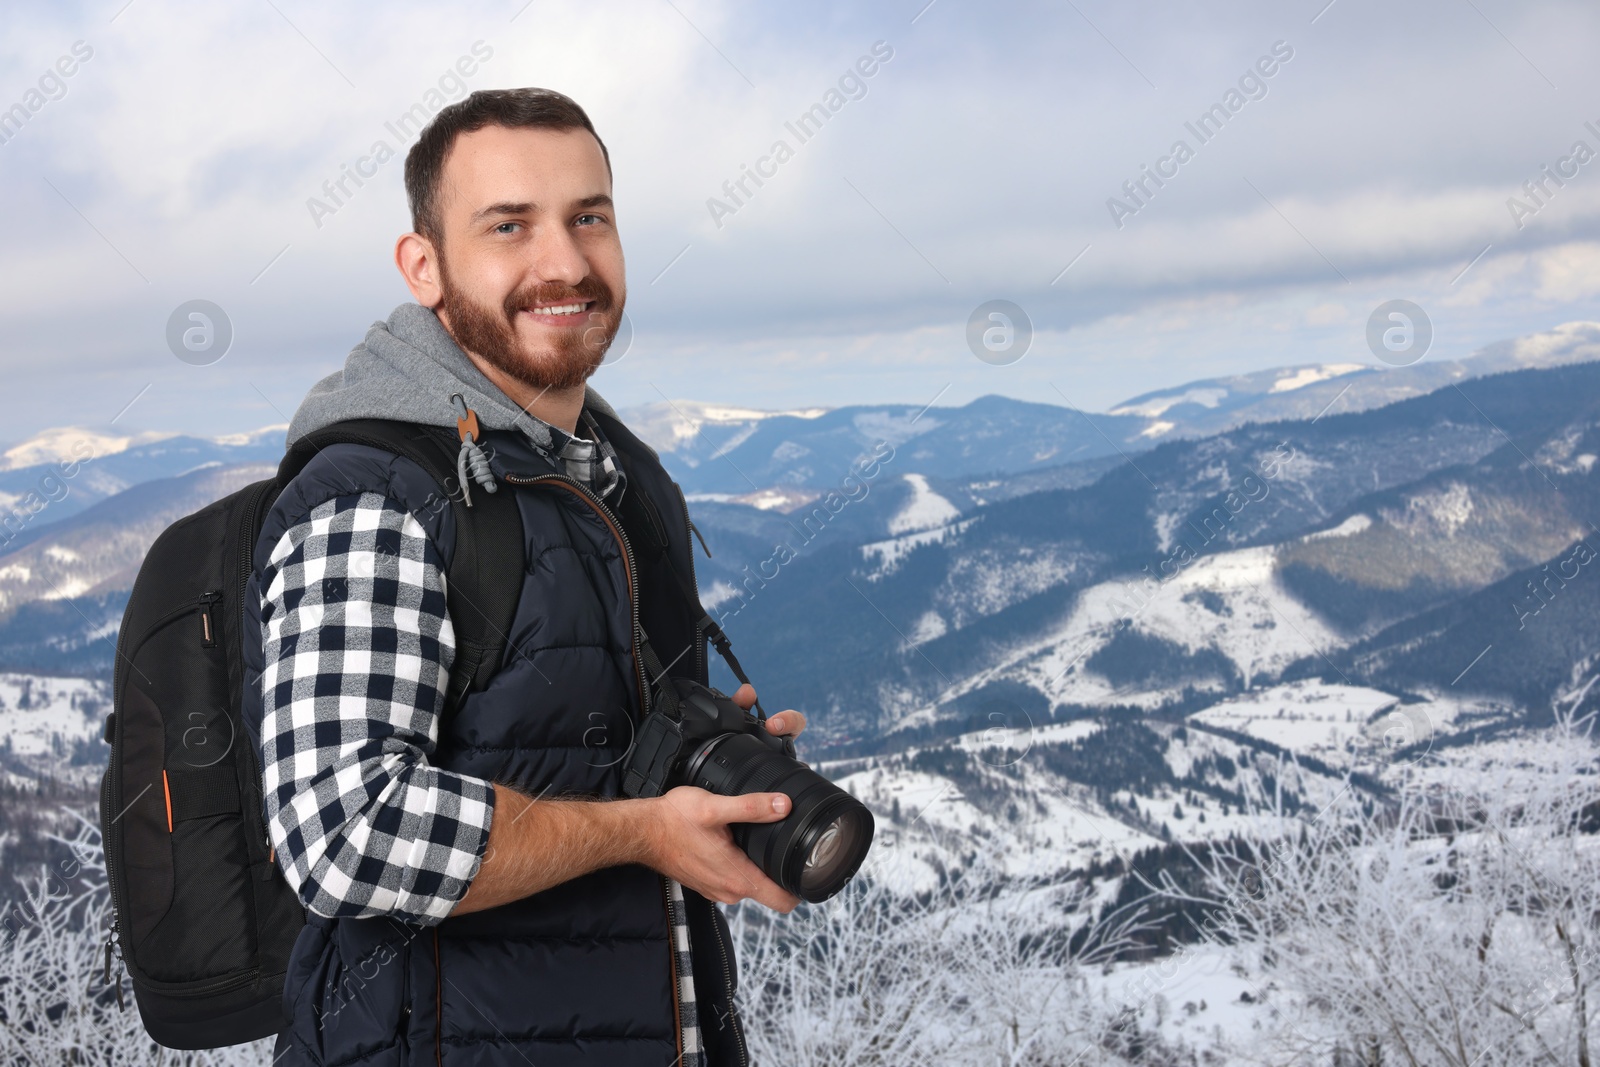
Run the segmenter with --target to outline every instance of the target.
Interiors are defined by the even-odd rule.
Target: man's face
[[[611,183],[598,142],[586,131],[491,126],[458,136],[445,162],[437,203],[443,246],[436,249],[442,295],[437,313],[458,344],[512,379],[539,390],[580,387],[599,365],[620,324],[625,300],[624,262],[611,199]]]

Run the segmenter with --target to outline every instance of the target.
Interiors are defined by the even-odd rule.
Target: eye
[[[576,221],[581,225],[585,224],[583,220],[595,220],[588,225],[600,224],[604,222],[604,218],[596,214],[584,214],[579,216]]]
[[[513,232],[522,225],[516,222],[503,222],[494,227],[494,232],[501,234],[509,234]]]

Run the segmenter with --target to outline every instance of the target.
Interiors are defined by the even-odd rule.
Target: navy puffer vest
[[[329,919],[311,914],[294,948],[285,988],[286,1031],[280,1035],[275,1066],[369,1064],[462,1067],[514,1064],[667,1067],[678,1057],[677,1001],[664,878],[641,865],[604,869],[521,900],[427,926],[386,917]],[[665,566],[667,559],[692,577],[691,534],[682,494],[651,450],[614,418],[594,410],[628,477],[626,492],[648,501],[647,520],[620,531],[609,509],[598,508],[513,431],[487,431],[500,492],[515,492],[526,544],[520,598],[502,666],[442,724],[434,765],[504,784],[529,795],[619,796],[621,763],[642,712],[644,683],[632,642],[634,604],[655,651],[678,672],[706,682],[705,645]],[[454,547],[453,516],[429,476],[408,460],[368,447],[341,443],[324,449],[284,491],[265,520],[255,558],[264,559],[286,530],[324,500],[354,492],[383,492],[414,511],[448,563]],[[733,1003],[736,971],[728,929],[717,906],[685,887],[700,1027],[711,1065],[743,1064],[748,1060]],[[246,597],[246,716],[260,724],[260,572]],[[633,559],[637,600],[632,599],[624,536]]]

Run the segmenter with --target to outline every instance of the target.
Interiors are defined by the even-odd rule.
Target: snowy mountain
[[[11,550],[0,555],[0,664],[28,670],[98,674],[110,668],[121,615],[138,569],[150,544],[171,523],[240,488],[274,473],[275,464],[257,463],[223,467],[207,466],[180,476],[146,481],[55,522],[26,532]]]
[[[1239,429],[1194,442],[1173,442],[1122,463],[1088,486],[1038,492],[944,513],[940,524],[862,543],[817,537],[806,553],[714,591],[745,664],[843,746],[908,731],[959,728],[988,700],[1003,699],[1046,721],[1111,711],[1179,716],[1263,686],[1296,679],[1394,690],[1394,677],[1349,670],[1338,653],[1358,641],[1390,642],[1396,656],[1418,656],[1420,634],[1384,628],[1436,626],[1425,611],[1459,612],[1455,628],[1481,617],[1520,626],[1508,583],[1518,582],[1526,615],[1541,603],[1526,586],[1568,555],[1594,509],[1592,425],[1600,414],[1600,363],[1505,373],[1371,411]],[[1457,686],[1457,692],[1518,705],[1555,691],[1598,649],[1593,628],[1564,628],[1540,656],[1506,661],[1520,688]],[[1486,644],[1446,635],[1451,655],[1411,669],[1406,684],[1442,691]],[[1546,611],[1584,612],[1576,587],[1582,566],[1568,561],[1568,587]],[[900,506],[934,514],[919,496],[934,485],[905,484]],[[1504,599],[1493,613],[1463,598]]]
[[[1101,414],[1087,414],[1054,402],[1039,404],[988,395],[961,407],[871,405],[770,412],[691,402],[664,402],[623,410],[622,417],[658,451],[688,493],[707,500],[747,499],[755,505],[791,510],[839,483],[854,459],[882,440],[894,447],[898,472],[982,481],[984,475],[1037,475],[1069,482],[1085,475],[1067,465],[1080,464],[1097,475],[1117,460],[1174,439],[1207,437],[1252,423],[1304,420],[1369,410],[1433,392],[1455,383],[1513,370],[1550,368],[1600,359],[1600,322],[1571,322],[1542,333],[1494,344],[1465,359],[1425,361],[1403,369],[1365,362],[1293,365],[1236,376],[1196,381],[1136,396]]]
[[[39,528],[63,520],[130,488],[155,479],[176,477],[194,470],[246,463],[277,463],[283,454],[286,425],[275,425],[244,433],[205,438],[175,433],[147,433],[119,436],[73,427],[48,430],[6,450],[0,469],[0,552],[18,547],[36,534]]]
[[[1150,420],[1138,436],[1148,441],[1215,434],[1251,422],[1315,419],[1320,415],[1362,411],[1432,392],[1452,383],[1513,370],[1547,368],[1600,359],[1600,323],[1579,321],[1563,324],[1549,331],[1490,345],[1463,360],[1431,360],[1399,368],[1360,362],[1329,363],[1281,367],[1232,377],[1201,380],[1140,395],[1110,409],[1110,414],[1140,416]]]

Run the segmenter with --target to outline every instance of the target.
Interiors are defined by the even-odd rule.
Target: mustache
[[[610,310],[614,302],[614,294],[608,284],[590,275],[573,286],[556,283],[538,283],[517,289],[505,298],[503,305],[508,320],[514,320],[517,312],[523,308],[544,304],[557,304],[579,302],[593,302],[592,312],[604,312]]]

